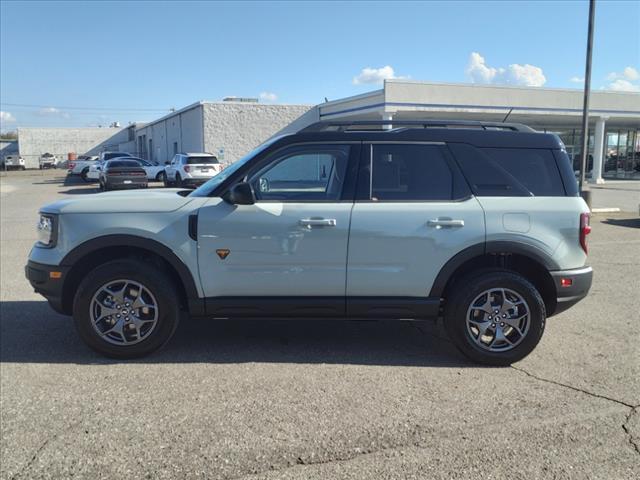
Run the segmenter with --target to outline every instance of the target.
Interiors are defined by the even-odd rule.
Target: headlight
[[[57,239],[57,217],[52,214],[41,214],[37,226],[37,233],[38,235],[37,246],[46,248],[50,248],[54,247]]]

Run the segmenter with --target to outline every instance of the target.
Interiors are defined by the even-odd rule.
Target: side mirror
[[[255,198],[251,187],[249,183],[244,182],[240,182],[232,187],[230,191],[226,194],[224,199],[228,202],[235,205],[251,205],[255,203]]]

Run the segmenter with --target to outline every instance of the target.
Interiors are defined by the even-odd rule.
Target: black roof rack
[[[351,131],[371,131],[371,129],[363,128],[352,128],[355,127],[366,127],[391,126],[391,129],[381,131],[390,132],[412,128],[458,128],[473,127],[477,129],[490,130],[508,130],[518,132],[535,132],[535,130],[525,125],[516,123],[510,123],[458,120],[374,120],[368,121],[364,120],[352,121],[341,121],[321,121],[310,125],[300,130],[299,133],[334,131],[340,132]]]

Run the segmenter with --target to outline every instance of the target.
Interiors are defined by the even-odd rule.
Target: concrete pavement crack
[[[640,445],[631,432],[628,424],[631,418],[640,405],[633,405],[617,399],[603,395],[591,392],[590,391],[552,380],[537,376],[521,368],[512,365],[511,368],[539,381],[552,384],[591,396],[592,397],[601,399],[615,403],[626,407],[630,409],[629,413],[625,418],[622,428],[626,435],[629,443],[635,451],[636,453],[640,454]]]
[[[72,423],[65,428],[61,431],[46,438],[44,442],[40,445],[31,458],[21,469],[12,476],[10,480],[15,480],[21,477],[24,473],[28,471],[31,466],[36,460],[42,451],[51,443],[58,439],[62,435],[66,433],[80,423],[79,421]]]
[[[632,409],[636,408],[635,406],[620,400],[614,398],[599,394],[567,384],[549,379],[538,376],[523,369],[515,366],[511,365],[511,368],[537,380],[570,389],[574,391],[582,393],[593,397],[602,399],[616,403]]]
[[[629,413],[626,417],[622,427],[628,437],[628,441],[637,453],[640,454],[640,445],[639,440],[635,439],[628,425],[633,415],[640,406],[640,405],[636,405],[638,406],[633,407]]]

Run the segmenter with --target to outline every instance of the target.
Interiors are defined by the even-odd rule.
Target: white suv
[[[586,264],[589,209],[579,194],[568,156],[559,137],[516,124],[430,121],[394,122],[392,130],[383,130],[384,122],[318,123],[295,134],[273,139],[231,165],[192,193],[172,188],[100,194],[81,199],[65,199],[40,209],[39,241],[31,251],[26,273],[35,290],[45,296],[55,310],[73,316],[80,336],[96,351],[121,358],[145,355],[167,343],[182,316],[271,318],[424,319],[442,318],[450,338],[465,355],[478,362],[502,366],[522,359],[534,349],[543,334],[547,318],[565,310],[586,296],[592,282],[592,269]]]
[[[223,165],[218,161],[217,157],[209,153],[181,153],[175,155],[165,168],[165,174],[163,179],[166,186],[186,187],[197,186],[204,183],[212,177],[216,175],[223,169]]]

